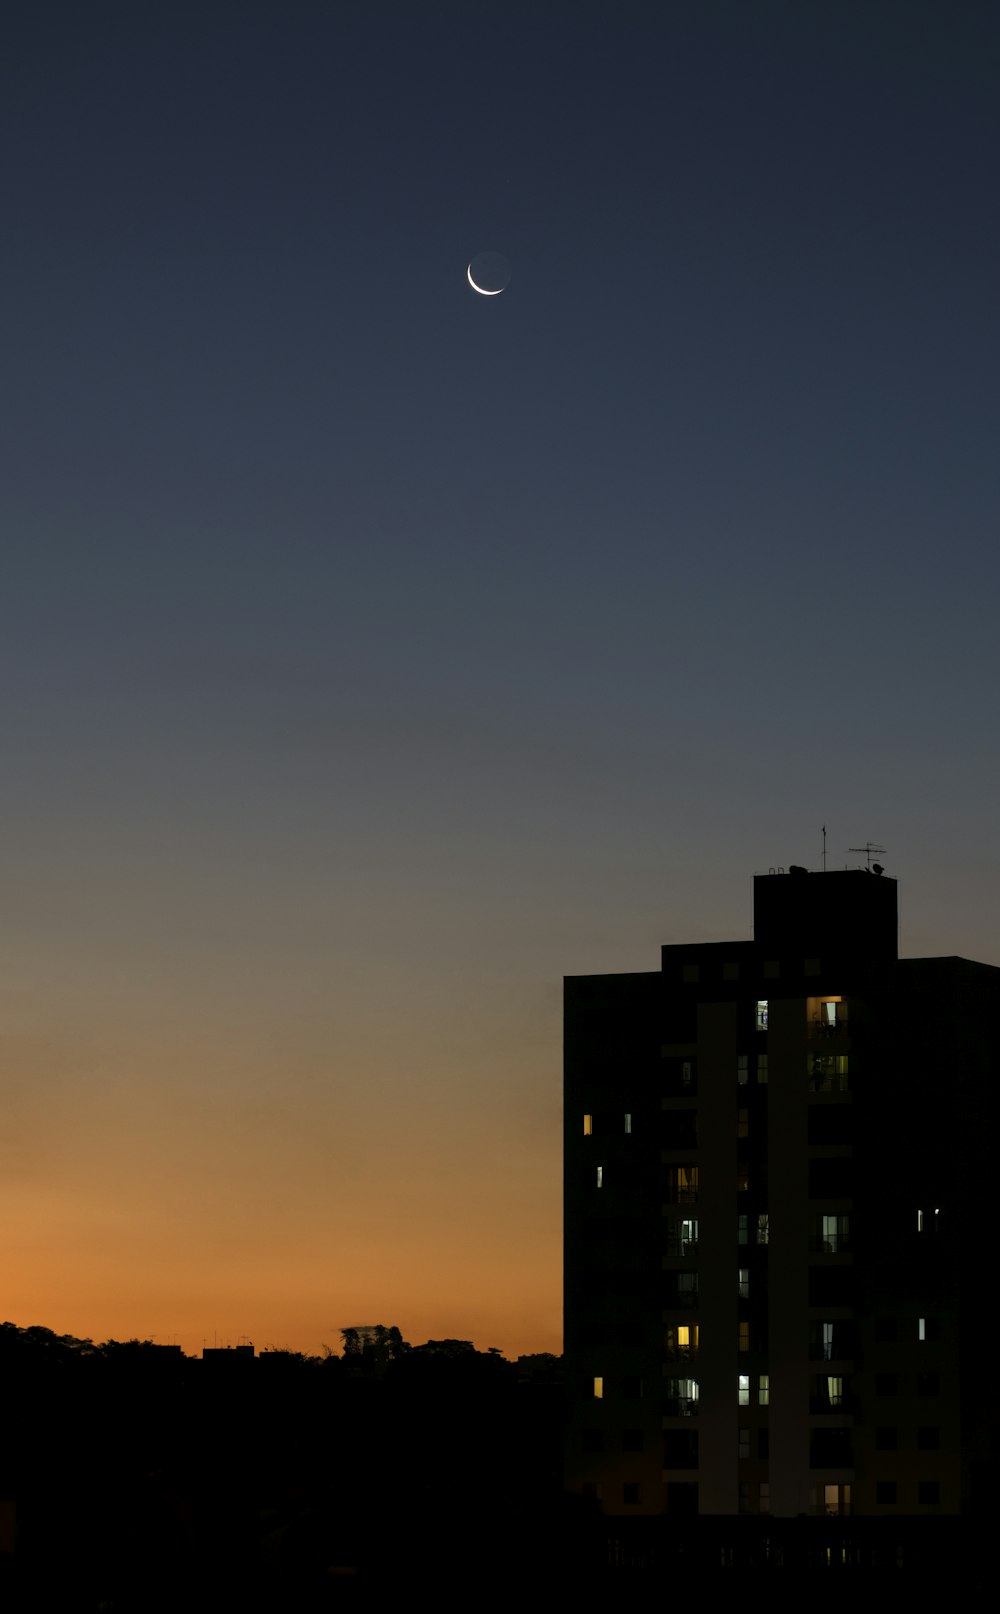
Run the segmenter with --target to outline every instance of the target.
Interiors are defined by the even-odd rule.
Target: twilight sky
[[[656,0],[513,0],[503,8],[460,0],[8,0],[0,30],[3,345],[0,366],[0,891],[0,1316],[84,1335],[319,1347],[345,1325],[384,1321],[413,1339],[454,1334],[515,1352],[560,1348],[561,976],[657,967],[659,943],[749,936],[752,871],[795,861],[817,867],[824,822],[833,866],[871,837],[900,881],[903,952],[999,959],[997,804],[1000,14],[992,0]],[[502,297],[476,297],[465,265],[484,249],[505,253],[514,275]]]

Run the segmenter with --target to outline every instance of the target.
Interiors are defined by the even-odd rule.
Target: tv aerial
[[[866,858],[866,868],[868,872],[874,872],[880,875],[883,871],[883,866],[877,863],[873,865],[871,861],[873,855],[878,856],[885,856],[886,849],[869,841],[864,846],[848,848],[848,852],[858,854],[864,854]]]

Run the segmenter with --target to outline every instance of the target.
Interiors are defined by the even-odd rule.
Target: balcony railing
[[[692,1417],[697,1415],[699,1410],[699,1402],[696,1398],[680,1397],[673,1397],[667,1396],[664,1401],[663,1410],[665,1416],[684,1417]]]

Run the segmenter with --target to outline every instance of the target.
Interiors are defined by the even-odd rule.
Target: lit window
[[[843,1405],[844,1397],[844,1380],[838,1376],[826,1376],[826,1400],[828,1405],[832,1407],[839,1407]]]
[[[768,1084],[768,1054],[760,1054],[757,1059],[757,1080],[759,1085],[764,1085]]]
[[[626,1112],[624,1118],[624,1130],[626,1134],[631,1134],[632,1130],[632,1118],[631,1113]]]
[[[851,1487],[850,1483],[838,1484],[824,1484],[823,1491],[823,1511],[828,1515],[833,1516],[851,1514]]]
[[[698,1167],[694,1165],[674,1165],[667,1168],[667,1188],[668,1198],[671,1203],[695,1203],[698,1195]]]
[[[768,1213],[760,1213],[757,1218],[756,1239],[757,1245],[767,1245],[769,1242],[769,1217]]]
[[[821,1351],[823,1360],[832,1360],[834,1355],[834,1326],[832,1322],[822,1322],[821,1327]]]
[[[923,1210],[917,1210],[917,1229],[918,1233],[922,1233],[924,1230],[924,1214]]]
[[[769,1405],[769,1374],[763,1374],[759,1376],[758,1385],[758,1401],[761,1406]]]
[[[823,1251],[827,1253],[837,1253],[849,1248],[849,1216],[841,1214],[828,1215],[824,1214],[821,1219],[821,1242]]]
[[[682,1061],[681,1068],[681,1083],[683,1087],[692,1087],[694,1079],[694,1070],[693,1061]]]
[[[744,1320],[739,1322],[738,1348],[740,1353],[744,1353],[748,1352],[750,1348],[749,1321]]]
[[[768,1027],[768,1000],[757,1000],[756,1007],[756,1029],[760,1031],[766,1031]]]
[[[674,1225],[670,1238],[671,1253],[675,1254],[686,1255],[694,1253],[697,1249],[698,1243],[698,1220],[691,1218],[683,1218]]]
[[[591,1136],[593,1132],[593,1118],[592,1114],[584,1114],[583,1119],[583,1136]]]
[[[750,1402],[750,1377],[746,1374],[740,1374],[738,1377],[738,1404],[742,1406],[747,1406]]]
[[[604,1380],[602,1376],[595,1376],[593,1380],[593,1397],[596,1399],[602,1399],[604,1394]]]
[[[699,1341],[699,1325],[689,1325],[685,1324],[667,1327],[665,1340],[667,1356],[688,1356],[698,1349]]]
[[[698,1382],[691,1378],[668,1378],[666,1382],[666,1414],[674,1416],[695,1416],[698,1412],[699,1390]]]
[[[813,1053],[807,1056],[807,1069],[811,1090],[815,1092],[840,1092],[847,1091],[849,1087],[848,1070],[848,1056],[844,1054],[825,1054]]]
[[[750,1456],[750,1429],[747,1427],[740,1427],[738,1431],[738,1458],[741,1460],[748,1460]]]
[[[748,1137],[748,1110],[744,1108],[739,1108],[738,1113],[737,1137]]]
[[[603,1167],[599,1165],[596,1169],[596,1185],[599,1190],[603,1185]]]
[[[740,1298],[745,1299],[749,1298],[749,1269],[745,1268],[739,1268],[738,1285],[738,1293]]]
[[[918,1341],[925,1341],[927,1336],[926,1331],[926,1319],[921,1316],[918,1320]]]

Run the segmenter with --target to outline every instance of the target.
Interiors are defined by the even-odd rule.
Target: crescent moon
[[[470,285],[474,291],[483,296],[493,296],[500,295],[504,288],[502,287],[492,291],[483,288],[476,284],[471,273],[471,261],[467,269],[467,277]]]

